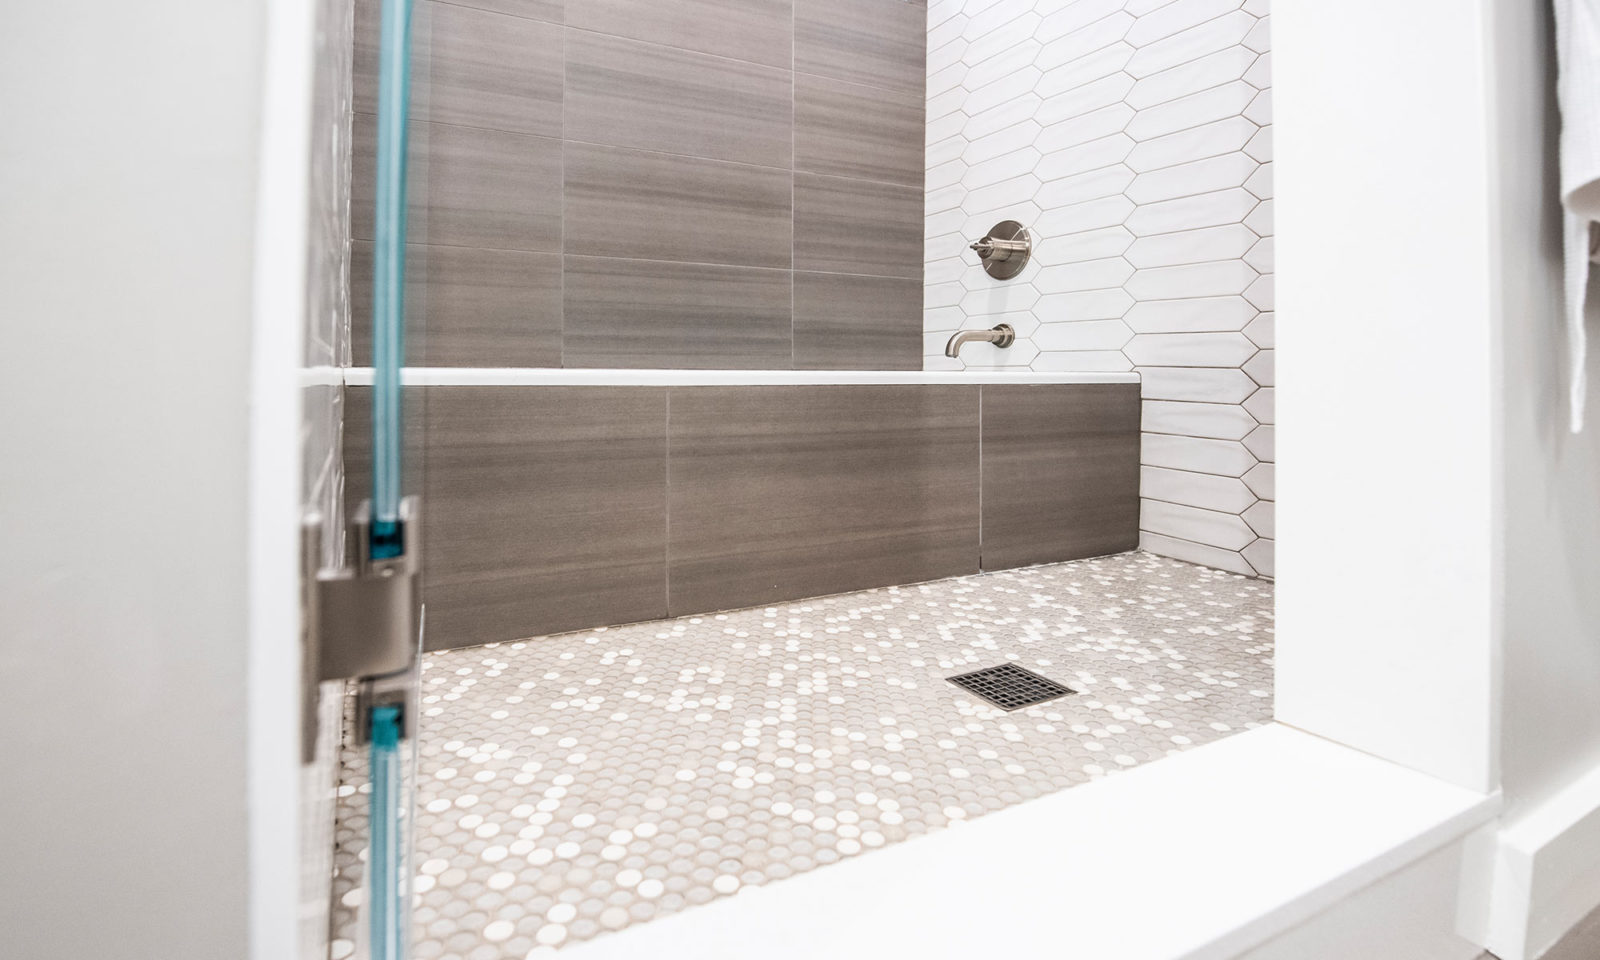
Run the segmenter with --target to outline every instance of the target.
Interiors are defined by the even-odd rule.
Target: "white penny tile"
[[[1223,572],[1143,552],[424,655],[422,664],[411,955],[439,960],[525,960],[873,851],[1271,721],[1272,587],[1225,554],[1193,554]],[[334,867],[333,938],[354,944],[364,879],[367,803],[364,752],[350,744],[343,752]],[[945,681],[948,676],[1009,661],[1065,684],[1078,693],[1007,714]]]

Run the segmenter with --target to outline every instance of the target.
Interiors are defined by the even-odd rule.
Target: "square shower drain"
[[[948,678],[949,682],[961,687],[1006,710],[1013,711],[1077,692],[1009,662]]]

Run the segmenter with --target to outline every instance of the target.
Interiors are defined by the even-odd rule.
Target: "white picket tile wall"
[[[1267,0],[929,0],[925,332],[925,366],[930,369],[1140,370],[1144,381],[1142,545],[1154,552],[1245,573],[1273,575],[1273,271],[1270,60]],[[993,282],[965,246],[1003,218],[1020,220],[1035,233],[1036,254],[1018,279]],[[1019,340],[1009,349],[967,348],[959,362],[942,356],[943,344],[957,329],[990,327],[1003,321],[1016,327]]]

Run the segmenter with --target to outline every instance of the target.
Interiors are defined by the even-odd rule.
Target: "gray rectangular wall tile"
[[[922,188],[850,179],[796,173],[794,179],[794,265],[797,270],[915,278],[922,278],[923,259]]]
[[[792,56],[792,0],[588,0],[573,4],[566,17],[569,26],[789,69]]]
[[[925,85],[927,7],[898,0],[795,0],[795,70],[799,72],[898,89],[921,95]]]
[[[922,94],[852,83],[805,74],[795,74],[794,165],[800,171],[891,182],[921,189],[924,182],[924,130],[926,105]]]
[[[977,387],[958,386],[675,387],[671,392],[670,552],[670,611],[675,614],[760,604],[880,585],[914,582],[975,571],[977,536]]]
[[[573,30],[568,35],[566,57],[565,137],[571,140],[788,168],[792,157],[792,74],[785,70],[657,45]]]
[[[447,0],[456,5],[555,23],[562,23],[567,0]]]
[[[567,367],[689,368],[782,368],[791,365],[791,273],[787,270],[568,256],[565,268],[565,319],[564,362]]]
[[[505,132],[441,124],[412,123],[410,226],[414,242],[557,253],[562,246],[561,141]],[[373,240],[372,208],[376,129],[375,118],[358,113],[354,123],[356,155],[352,173],[352,228],[355,239]]]
[[[802,272],[794,273],[794,366],[801,369],[851,369],[918,370],[922,368],[921,332],[923,320],[921,280]]]
[[[464,247],[413,246],[408,257],[406,354],[410,365],[457,367],[560,367],[562,362],[562,267],[560,255]],[[351,279],[352,339],[355,365],[371,364],[371,242],[359,240],[352,244]]]
[[[665,616],[665,389],[632,387],[435,387],[427,389],[427,479],[425,488],[427,644],[431,650]]]
[[[413,86],[410,115],[417,119],[554,137],[561,137],[563,74],[563,29],[558,25],[451,3],[426,2],[418,5],[418,15],[426,14],[428,27],[415,41],[426,63]],[[358,0],[354,84],[354,110],[364,113],[376,113],[380,0]]]
[[[1139,384],[983,385],[982,389],[983,459],[982,561],[984,569],[997,569],[1095,556],[1135,549],[1139,540]]]
[[[783,170],[568,142],[565,151],[566,203],[566,250],[567,254],[789,268],[790,173]]]

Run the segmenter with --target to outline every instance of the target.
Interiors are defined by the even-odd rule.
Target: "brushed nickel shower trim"
[[[994,279],[1009,279],[1017,275],[1023,268],[1031,255],[1032,242],[1030,233],[1022,224],[1013,220],[1005,220],[996,224],[985,237],[968,245],[978,254],[984,270]]]

